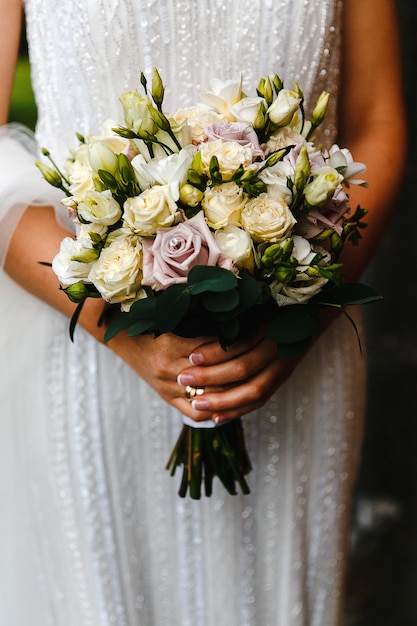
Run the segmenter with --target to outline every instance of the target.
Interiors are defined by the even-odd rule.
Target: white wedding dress
[[[173,478],[163,469],[181,426],[181,417],[135,376],[124,363],[78,328],[73,344],[68,338],[68,320],[20,289],[3,272],[0,277],[0,624],[6,626],[334,626],[341,624],[343,577],[352,490],[360,442],[364,389],[364,364],[351,326],[343,319],[331,327],[262,411],[244,418],[246,436],[254,468],[249,477],[251,495],[230,497],[218,483],[212,497],[194,501],[177,497],[179,475]],[[209,87],[210,76],[226,80],[242,70],[246,93],[253,95],[260,76],[278,72],[289,87],[297,80],[311,103],[324,87],[334,95],[323,139],[330,141],[335,137],[336,99],[341,31],[340,0],[25,0],[33,82],[39,110],[37,138],[62,164],[77,133],[96,132],[104,118],[122,119],[117,97],[125,90],[138,86],[141,69],[149,76],[154,65],[158,67],[167,87],[166,110],[197,101],[199,87]],[[56,193],[41,180],[30,155],[21,149],[12,131],[1,138],[1,208],[13,207],[2,219],[3,247],[26,201],[58,203]]]

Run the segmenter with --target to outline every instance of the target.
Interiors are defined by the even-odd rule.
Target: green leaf
[[[154,328],[155,325],[153,320],[148,319],[148,320],[144,319],[130,324],[128,331],[128,336],[134,336],[142,334]]]
[[[71,341],[74,341],[74,336],[75,328],[77,323],[85,301],[85,299],[84,299],[78,303],[76,308],[70,320],[69,333]]]
[[[162,292],[156,299],[155,319],[157,329],[162,332],[173,332],[176,326],[182,319],[185,315],[189,307],[191,297],[188,288],[183,284],[173,285]]]
[[[223,292],[207,292],[202,294],[201,302],[205,309],[214,313],[218,312],[233,311],[238,305],[240,300],[238,288]]]
[[[238,308],[236,313],[241,313],[249,309],[259,302],[261,298],[261,290],[258,282],[249,274],[245,272],[242,272],[240,280],[238,280],[238,287],[240,296],[240,300]]]
[[[321,293],[317,300],[318,304],[333,306],[337,306],[358,305],[371,303],[379,300],[383,298],[371,288],[361,283],[346,283]]]
[[[105,333],[104,340],[105,343],[109,341],[119,332],[129,327],[132,323],[132,321],[127,314],[120,314],[118,317],[111,321]]]
[[[137,320],[150,320],[155,318],[156,298],[154,297],[150,297],[148,298],[144,298],[137,301],[131,306],[129,313],[129,318],[131,318],[131,322],[132,324],[132,319]]]
[[[228,291],[237,287],[238,280],[234,274],[228,270],[215,266],[196,266],[190,270],[188,278],[188,286],[191,293],[195,295],[208,291],[221,292]]]
[[[299,305],[291,305],[279,308],[276,316],[270,325],[266,334],[267,338],[279,344],[291,344],[306,340],[313,336],[318,329],[318,318],[316,308],[309,304],[301,304]]]

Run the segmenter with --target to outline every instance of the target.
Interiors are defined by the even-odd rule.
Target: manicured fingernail
[[[202,354],[200,353],[193,353],[189,356],[189,360],[192,365],[200,365],[204,363],[204,359]]]
[[[206,399],[200,398],[199,399],[193,400],[191,404],[193,409],[196,410],[208,410],[210,405],[209,406],[209,402]]]
[[[195,379],[193,375],[189,374],[179,374],[177,378],[177,381],[179,385],[184,386],[190,385],[191,386],[195,386]]]
[[[221,415],[213,415],[212,420],[217,425],[221,425],[225,424],[230,421],[232,420],[226,419]]]

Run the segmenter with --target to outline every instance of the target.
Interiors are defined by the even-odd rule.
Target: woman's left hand
[[[276,344],[264,338],[262,331],[229,347],[225,352],[217,341],[201,344],[190,356],[190,360],[193,365],[182,370],[178,378],[178,384],[185,386],[209,388],[203,395],[197,396],[192,402],[194,409],[212,413],[212,419],[218,424],[241,416],[262,406],[276,390],[289,376],[301,357],[282,360],[278,356]]]

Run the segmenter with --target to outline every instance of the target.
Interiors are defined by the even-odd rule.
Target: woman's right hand
[[[148,384],[158,393],[160,397],[180,411],[184,415],[197,420],[211,419],[212,415],[209,411],[198,411],[193,409],[190,402],[185,396],[185,389],[177,381],[179,373],[190,365],[189,357],[196,347],[209,340],[201,337],[192,339],[182,338],[172,334],[163,334],[157,337],[148,334],[129,337],[126,332],[121,332],[106,344],[117,354]],[[217,387],[212,391],[222,389]]]

